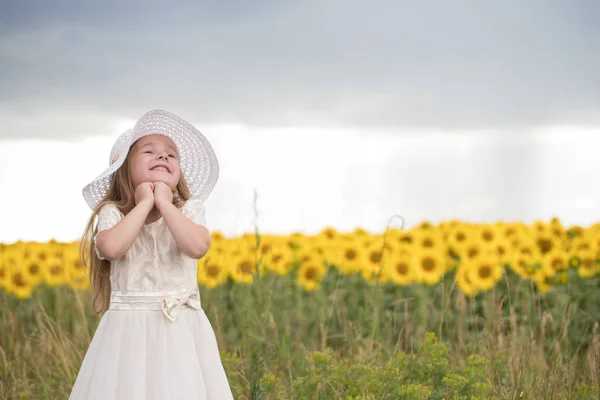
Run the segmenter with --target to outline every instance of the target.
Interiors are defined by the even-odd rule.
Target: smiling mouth
[[[153,168],[150,170],[155,171],[160,171],[169,172],[169,171],[166,167],[160,166],[158,166]]]

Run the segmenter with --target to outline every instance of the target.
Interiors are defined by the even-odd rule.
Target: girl
[[[142,116],[133,127],[118,138],[111,151],[109,168],[83,189],[83,196],[93,212],[82,241],[82,253],[90,268],[94,310],[103,315],[83,362],[69,399],[138,400],[229,399],[233,398],[219,355],[216,339],[210,323],[201,307],[196,277],[196,260],[206,255],[210,242],[210,235],[205,222],[204,202],[216,184],[219,169],[217,160],[212,148],[204,136],[188,122],[166,110],[152,110]]]

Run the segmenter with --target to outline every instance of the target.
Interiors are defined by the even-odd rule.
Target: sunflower
[[[549,232],[551,236],[560,241],[564,240],[566,233],[565,229],[561,222],[559,218],[555,217],[553,217],[550,222],[549,227]]]
[[[527,239],[527,240],[521,243],[516,249],[517,253],[532,257],[536,260],[540,260],[541,258],[541,252],[538,246],[531,239]]]
[[[477,292],[469,277],[469,264],[466,264],[457,268],[455,279],[457,285],[463,294],[467,296],[474,296]]]
[[[470,260],[491,252],[490,248],[486,247],[486,246],[482,241],[478,240],[470,240],[464,244],[459,253],[460,259]]]
[[[304,247],[307,241],[307,237],[302,233],[298,232],[294,232],[285,238],[284,242],[288,246],[290,250],[295,250]]]
[[[336,253],[339,247],[339,243],[341,239],[341,237],[333,241],[332,241],[315,236],[314,237],[310,237],[304,240],[300,247],[297,251],[298,257],[302,256],[308,253],[310,253],[317,256],[328,263],[332,263],[331,260],[333,260]]]
[[[258,247],[258,251],[259,257],[263,257],[268,256],[271,251],[272,247],[276,245],[276,241],[274,237],[269,235],[264,235],[260,236],[260,241]]]
[[[503,276],[504,270],[498,261],[496,257],[489,255],[482,255],[468,261],[465,265],[469,270],[469,279],[475,289],[484,291],[492,289]]]
[[[438,231],[430,230],[423,230],[416,234],[414,240],[414,244],[418,249],[429,250],[438,250],[444,252],[446,247],[445,241],[442,236]]]
[[[552,277],[548,276],[543,269],[537,269],[532,278],[535,284],[537,290],[541,293],[545,293],[552,289],[554,283]]]
[[[416,276],[414,267],[414,263],[412,263],[410,254],[400,253],[392,255],[389,261],[386,261],[384,269],[386,277],[387,275],[391,281],[400,286],[409,284],[416,280]]]
[[[482,242],[485,246],[492,247],[499,239],[502,235],[501,234],[494,225],[489,225],[480,225],[475,229],[476,235],[476,239]]]
[[[373,268],[380,269],[383,259],[382,246],[377,243],[372,243],[367,246],[365,246],[364,251],[366,255],[367,264]]]
[[[65,283],[67,278],[65,268],[63,261],[59,258],[55,256],[50,256],[50,258],[45,262],[44,267],[44,276],[46,284],[50,287],[54,287]]]
[[[280,244],[272,248],[271,252],[264,261],[268,269],[274,272],[279,275],[284,276],[288,274],[291,270],[294,264],[294,260],[292,252],[289,246],[285,244]]]
[[[39,243],[33,243],[29,246],[28,257],[31,259],[36,259],[43,263],[50,258],[51,253],[50,252],[50,246]]]
[[[569,252],[571,256],[575,256],[582,252],[590,251],[595,252],[597,247],[595,246],[595,242],[593,238],[588,236],[577,236],[572,239],[569,246]]]
[[[257,272],[256,267],[254,256],[251,254],[244,254],[238,257],[235,257],[230,260],[231,266],[230,274],[233,280],[238,283],[243,283],[248,284],[252,283]]]
[[[308,291],[312,291],[319,287],[321,279],[322,279],[326,272],[326,267],[322,263],[314,262],[309,262],[301,265],[299,269],[298,274],[297,282],[302,286],[304,290]]]
[[[67,270],[67,275],[66,280],[69,286],[75,289],[82,290],[88,289],[90,287],[90,283],[87,275],[84,271],[72,270]]]
[[[578,269],[578,275],[583,278],[590,278],[600,271],[594,252],[590,251],[581,252],[579,257],[580,263]]]
[[[364,248],[360,247],[358,243],[355,241],[344,240],[340,247],[336,253],[334,263],[343,274],[351,274],[360,272],[368,262],[367,255]]]
[[[495,226],[501,237],[511,240],[512,238],[516,236],[527,232],[527,228],[525,225],[517,223],[508,223],[501,221],[497,223],[496,222]]]
[[[32,286],[25,278],[24,274],[22,270],[15,269],[11,271],[8,282],[8,291],[13,293],[17,297],[21,299],[25,299],[30,297],[32,290]]]
[[[531,279],[534,274],[536,270],[536,262],[533,256],[526,254],[517,252],[513,254],[510,264],[511,269],[519,276],[524,279]]]
[[[472,228],[466,225],[467,224],[462,224],[451,229],[448,238],[448,244],[455,253],[460,253],[463,248],[469,243],[469,239],[473,236],[472,232]]]
[[[34,286],[41,282],[44,276],[43,271],[44,267],[41,261],[36,257],[29,257],[24,260],[23,269],[22,269],[24,277],[27,281],[29,283]]]
[[[409,244],[409,245],[413,244],[414,240],[415,233],[411,231],[407,232],[402,232],[401,230],[401,232],[395,235],[393,235],[393,237],[398,244],[402,245]]]
[[[384,283],[389,281],[389,276],[385,272],[385,264],[392,255],[391,249],[387,251],[383,248],[382,243],[372,243],[364,249],[366,257],[364,265],[360,272],[363,278],[367,281],[372,283],[376,282]]]
[[[545,233],[547,234],[542,234],[537,236],[535,240],[538,247],[542,255],[543,254],[549,253],[561,247],[560,241],[555,238],[549,234]]]
[[[327,244],[331,243],[335,243],[339,238],[340,237],[340,233],[334,228],[330,227],[326,227],[317,234],[316,236],[320,239]]]
[[[210,288],[216,287],[223,283],[227,278],[227,271],[226,267],[227,263],[227,258],[220,256],[222,257],[215,257],[205,260],[202,259],[197,261],[197,280],[200,285]]]
[[[531,226],[530,229],[534,235],[540,235],[548,234],[550,230],[549,225],[545,222],[540,220],[536,220]]]
[[[226,246],[218,246],[211,250],[212,246],[211,247],[205,258],[220,257],[234,258],[235,259],[246,256],[250,256],[254,257],[255,252],[254,247],[255,245],[245,240],[241,239],[236,240],[232,241]]]
[[[61,259],[63,257],[66,246],[64,243],[60,243],[53,239],[47,243],[50,257],[55,257]]]
[[[505,264],[509,264],[512,258],[513,253],[513,249],[508,239],[503,237],[499,237],[490,247],[492,251],[499,259],[501,263]]]
[[[433,224],[430,222],[426,220],[425,220],[415,227],[415,229],[421,231],[432,230],[435,228]]]
[[[456,228],[456,227],[461,225],[461,222],[457,220],[451,220],[449,221],[443,221],[439,223],[438,228],[439,231],[445,239],[449,236],[452,229]]]
[[[226,242],[222,242],[216,241],[218,242],[211,242],[211,243],[207,252],[201,259],[203,260],[208,259],[222,257],[233,250],[233,246],[226,244]],[[242,250],[238,247],[235,248],[238,250],[240,255]]]
[[[220,232],[216,231],[214,231],[210,233],[211,239],[211,243],[221,243],[226,241],[226,239],[224,235]]]
[[[3,264],[7,270],[15,270],[20,269],[23,264],[24,257],[24,253],[15,247],[11,247],[4,251],[2,255]]]
[[[580,226],[575,225],[570,227],[568,228],[570,229],[566,230],[566,234],[569,238],[573,238],[583,236],[585,230],[584,228]]]
[[[416,274],[417,281],[431,285],[438,283],[442,278],[445,272],[445,269],[443,263],[444,258],[439,252],[430,250],[423,250],[416,253],[414,257],[411,260],[413,268]]]
[[[542,267],[547,276],[554,276],[559,272],[568,269],[568,258],[567,253],[559,249],[556,249],[552,251],[545,254],[542,259]]]

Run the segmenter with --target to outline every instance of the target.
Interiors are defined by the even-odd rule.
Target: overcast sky
[[[0,120],[6,128],[1,137],[76,135],[107,132],[110,118],[133,118],[156,106],[173,109],[203,123],[241,123],[256,126],[384,126],[445,129],[516,128],[540,125],[600,124],[600,2],[595,0],[421,1],[359,1],[355,0],[176,2],[148,0],[99,2],[26,0],[0,2]]]
[[[202,2],[129,1],[0,1],[0,241],[33,238],[42,240],[54,234],[66,240],[78,235],[88,211],[80,197],[81,187],[103,170],[114,138],[144,112],[157,107],[169,109],[196,124],[214,144],[222,165],[221,179],[207,204],[214,228],[237,234],[250,226],[252,191],[259,190],[263,228],[273,231],[316,230],[328,223],[345,229],[359,225],[377,229],[390,214],[398,211],[414,224],[420,219],[467,218],[478,220],[548,218],[557,213],[568,222],[586,224],[597,219],[600,190],[593,187],[600,177],[595,168],[600,124],[600,1],[465,1],[238,1]],[[43,204],[54,211],[49,217],[41,211],[23,224],[16,218],[39,203],[39,197],[22,199],[12,193],[29,192],[31,179],[60,189],[69,201],[48,197]],[[71,214],[71,221],[56,228],[58,215]],[[61,172],[32,164],[60,165]]]

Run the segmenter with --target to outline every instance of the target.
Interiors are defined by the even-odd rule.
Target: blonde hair
[[[135,188],[131,179],[129,166],[131,151],[130,151],[121,167],[113,174],[109,188],[106,195],[93,211],[80,242],[80,253],[83,264],[88,267],[93,297],[93,309],[95,313],[100,314],[106,311],[110,304],[111,285],[110,280],[110,274],[111,262],[107,260],[101,260],[96,253],[94,238],[98,231],[94,223],[101,208],[106,204],[113,203],[125,215],[135,207]],[[177,196],[174,196],[173,203],[178,209],[191,197],[188,185],[182,173],[176,188]],[[134,150],[135,142],[130,149]]]

